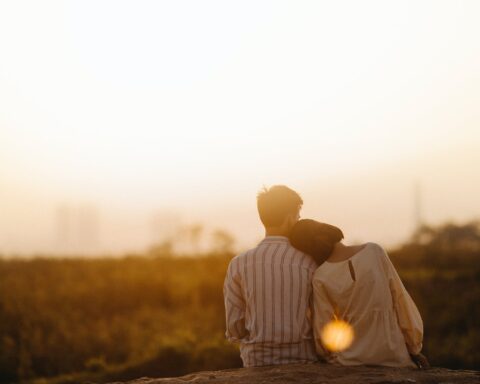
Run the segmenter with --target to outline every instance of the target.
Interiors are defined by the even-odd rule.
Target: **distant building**
[[[64,204],[57,208],[56,216],[57,250],[59,253],[70,254],[90,254],[98,251],[100,241],[99,228],[99,215],[98,210],[94,204],[82,204],[78,205]]]

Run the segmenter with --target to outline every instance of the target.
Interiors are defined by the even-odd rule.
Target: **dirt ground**
[[[452,384],[456,383],[469,384],[480,384],[480,371],[459,371],[440,368],[432,368],[428,370],[421,370],[406,368],[369,367],[364,366],[356,367],[344,367],[318,363],[316,364],[294,364],[290,365],[262,367],[200,372],[176,378],[163,378],[159,379],[149,378],[142,378],[128,382],[128,384],[184,384],[190,382],[198,384],[206,383],[211,384],[229,383],[236,384],[266,384],[317,383],[346,384],[362,383],[369,384],[414,384]]]

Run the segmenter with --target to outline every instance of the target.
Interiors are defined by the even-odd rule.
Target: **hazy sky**
[[[99,217],[99,251],[115,252],[146,247],[154,238],[152,219],[164,216],[167,224],[203,222],[209,228],[226,228],[235,234],[241,247],[254,244],[263,234],[255,209],[255,194],[264,185],[287,184],[299,191],[305,199],[303,215],[342,226],[348,241],[374,241],[390,245],[403,241],[414,227],[414,184],[419,183],[423,220],[433,224],[450,220],[465,221],[480,217],[480,151],[480,1],[179,1],[12,1],[0,2],[0,252],[58,251],[58,210],[65,206],[74,211],[90,205]]]

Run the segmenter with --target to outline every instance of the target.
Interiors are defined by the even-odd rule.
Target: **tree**
[[[212,237],[212,251],[216,253],[233,253],[233,247],[235,242],[235,238],[228,232],[224,230],[218,229],[213,232]]]

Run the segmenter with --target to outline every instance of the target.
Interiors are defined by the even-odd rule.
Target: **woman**
[[[423,334],[423,323],[417,308],[402,283],[393,265],[383,248],[373,242],[358,246],[347,246],[342,243],[343,233],[339,228],[312,220],[299,220],[291,231],[290,240],[294,247],[312,256],[320,264],[313,277],[314,312],[313,325],[317,353],[329,362],[344,365],[377,365],[397,367],[417,366],[424,369],[429,366],[426,358],[421,354]],[[354,337],[352,344],[343,351],[333,352],[328,350],[321,338],[322,329],[334,319],[342,320],[350,324],[353,329]]]

